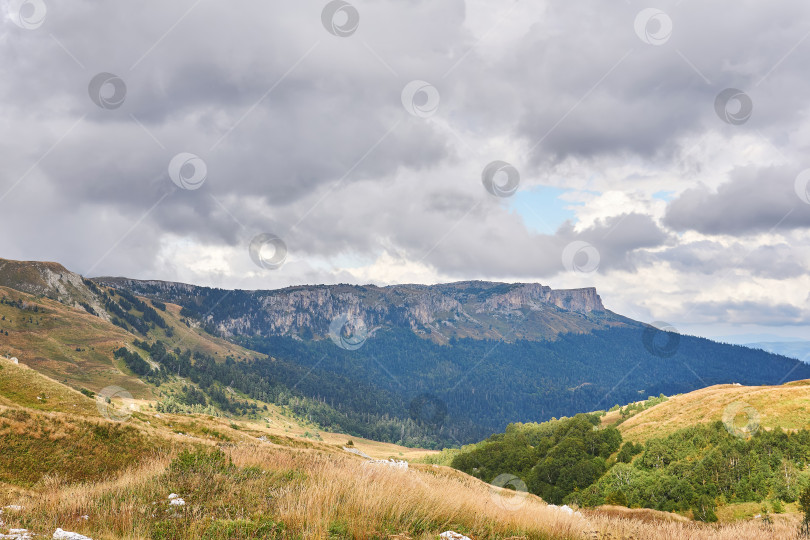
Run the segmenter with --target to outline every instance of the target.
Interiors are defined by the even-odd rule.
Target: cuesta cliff
[[[269,336],[326,337],[334,321],[342,317],[349,326],[362,325],[370,330],[383,327],[405,327],[422,336],[442,343],[452,338],[497,339],[549,339],[562,332],[582,333],[617,324],[624,324],[627,320],[607,311],[595,288],[558,290],[536,283],[501,283],[470,281],[433,285],[404,285],[380,286],[330,285],[299,286],[276,290],[256,291],[227,291],[176,283],[98,277],[97,282],[181,305],[192,315],[222,334],[233,336]]]

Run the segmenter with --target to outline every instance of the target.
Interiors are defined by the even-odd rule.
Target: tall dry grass
[[[159,456],[108,481],[79,485],[63,485],[56,478],[41,482],[42,489],[22,501],[9,501],[27,506],[21,515],[5,515],[9,527],[24,523],[37,533],[51,533],[56,527],[79,532],[95,538],[245,538],[268,537],[321,538],[436,538],[438,533],[451,529],[463,532],[475,539],[498,538],[625,540],[696,540],[795,539],[797,523],[786,518],[768,526],[754,521],[728,525],[711,525],[665,520],[663,513],[622,509],[583,511],[581,516],[570,515],[548,506],[532,495],[517,495],[494,488],[451,469],[424,465],[401,470],[379,464],[370,464],[351,456],[311,449],[294,449],[265,444],[242,444],[224,449],[235,467],[203,467],[179,474],[168,456]],[[166,497],[175,490],[188,502],[184,508],[169,508]],[[261,535],[248,525],[270,519],[284,528],[264,528]]]

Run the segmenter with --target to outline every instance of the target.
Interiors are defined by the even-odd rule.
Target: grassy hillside
[[[58,526],[96,538],[369,538],[373,537],[434,538],[444,530],[456,530],[477,539],[519,537],[545,539],[617,538],[760,538],[763,532],[760,523],[751,520],[715,527],[697,524],[669,513],[600,507],[574,516],[547,505],[536,496],[495,487],[447,467],[413,464],[406,470],[368,461],[343,449],[346,445],[376,459],[423,459],[434,453],[325,432],[270,405],[261,418],[253,421],[206,416],[157,413],[154,400],[136,399],[134,411],[128,403],[101,404],[119,409],[127,405],[126,414],[108,415],[125,420],[117,423],[100,414],[97,401],[25,366],[1,359],[0,374],[0,506],[21,505],[22,511],[6,510],[2,517],[5,529],[22,527],[47,536]],[[795,530],[796,515],[777,516],[767,535],[772,538],[788,538]],[[186,505],[170,506],[168,494],[178,493]]]
[[[407,469],[372,462],[343,450],[344,436],[322,434],[322,441],[283,432],[284,416],[274,416],[273,423],[234,421],[200,415],[170,415],[157,413],[141,402],[141,409],[123,422],[60,412],[44,412],[16,405],[0,409],[0,506],[17,505],[19,510],[5,508],[0,534],[11,528],[25,528],[48,537],[58,527],[99,539],[125,538],[220,539],[276,538],[436,538],[442,531],[455,530],[476,539],[517,538],[572,540],[586,538],[713,539],[761,539],[763,527],[754,521],[718,526],[698,525],[664,512],[638,511],[612,507],[570,514],[548,505],[535,496],[494,487],[447,467],[413,464]],[[354,439],[354,447],[375,457],[417,451]],[[794,516],[778,516],[767,531],[769,538],[790,538],[796,527]],[[75,392],[52,381],[40,381],[53,396],[72,396]],[[184,505],[170,505],[169,494],[178,494]],[[3,364],[5,374],[26,368]],[[0,390],[8,404],[21,399]],[[75,407],[92,414],[90,407]]]
[[[449,465],[491,483],[508,474],[526,490],[554,502],[599,509],[607,505],[663,510],[705,522],[759,519],[769,513],[795,515],[800,494],[810,487],[810,381],[798,381],[779,386],[745,387],[738,385],[717,386],[669,398],[662,396],[600,412],[540,423],[510,424],[504,433],[494,435],[479,443],[429,456],[423,462]]]
[[[20,362],[44,374],[78,389],[85,388],[97,392],[110,385],[124,387],[135,397],[151,398],[155,396],[155,390],[135,376],[121,363],[113,359],[113,351],[123,346],[129,346],[140,337],[82,309],[69,306],[42,296],[36,296],[6,287],[0,287],[0,355],[18,358]],[[151,328],[149,337],[162,340],[170,348],[179,347],[223,359],[227,356],[242,359],[264,355],[249,351],[181,322],[178,306],[168,305],[165,311],[160,312],[167,324],[167,328]]]
[[[787,430],[810,429],[810,380],[802,380],[776,386],[717,385],[672,397],[667,401],[635,415],[617,426],[627,440],[641,441],[654,437],[662,437],[696,423],[708,423],[719,420],[732,422],[742,429],[750,420],[755,420],[765,429],[780,427]]]
[[[0,286],[0,355],[19,358],[19,365],[0,357],[0,506],[19,505],[22,511],[4,510],[0,532],[19,526],[49,537],[56,526],[98,538],[433,538],[448,528],[478,538],[728,538],[791,537],[796,527],[795,502],[767,528],[750,518],[763,507],[752,503],[723,504],[716,511],[722,520],[737,523],[714,526],[693,523],[690,515],[601,505],[571,515],[518,488],[518,492],[488,485],[477,478],[483,469],[473,464],[472,477],[443,465],[467,450],[439,453],[324,430],[312,421],[333,420],[333,426],[352,425],[364,417],[362,411],[349,418],[331,400],[351,387],[352,399],[379,408],[387,436],[400,434],[401,424],[388,418],[388,394],[370,385],[369,379],[385,380],[393,375],[370,360],[384,357],[389,343],[372,341],[362,350],[370,356],[339,382],[328,369],[335,351],[324,347],[321,366],[268,357],[207,333],[177,307],[100,288],[72,275],[63,278],[94,301],[58,303],[39,291],[65,269],[44,265],[33,293]],[[542,491],[550,500],[583,501],[577,486],[584,464],[597,476],[622,455],[616,437],[638,442],[675,433],[699,419],[708,424],[744,398],[745,406],[732,409],[731,423],[745,429],[752,409],[763,427],[805,428],[809,385],[803,382],[774,387],[720,386],[664,400],[646,401],[579,424],[586,445],[583,462],[567,471],[571,483],[563,492]],[[552,363],[574,336],[549,345],[514,344],[524,355]],[[572,454],[570,429],[557,430],[554,444],[543,449],[548,460]],[[435,343],[410,336],[392,358],[413,355],[423,344],[437,355]],[[108,401],[96,394],[110,386],[123,388],[134,398]],[[406,426],[445,430],[447,426],[429,424],[433,416],[423,411]],[[566,384],[565,402],[584,399],[575,392],[595,392],[594,387]],[[273,342],[283,354],[313,352],[292,342]],[[486,481],[497,481],[498,461],[487,463]],[[612,488],[607,485],[586,495],[601,502]],[[412,460],[407,469],[368,460]],[[614,434],[592,429],[600,422],[618,427]],[[491,364],[501,365],[510,358],[492,350]],[[179,493],[186,505],[169,505],[169,493]],[[394,383],[411,380],[392,366]],[[646,497],[641,483],[628,495]],[[464,344],[476,353],[482,344],[469,340]],[[547,480],[535,474],[530,489]],[[448,359],[441,360],[442,370],[454,369]],[[509,436],[520,441],[522,427]],[[686,349],[700,344],[686,340]],[[664,509],[683,510],[674,503]],[[524,465],[515,453],[516,467]],[[526,448],[534,452],[534,438]]]
[[[0,405],[11,406],[20,406],[39,411],[64,412],[87,416],[92,416],[98,414],[95,401],[87,396],[44,375],[30,368],[24,364],[15,364],[4,358],[0,358]]]
[[[16,357],[24,364],[61,382],[67,382],[75,388],[87,388],[96,392],[111,384],[127,388],[133,395],[146,397],[151,395],[149,387],[135,377],[123,372],[113,363],[111,351],[135,339],[132,335],[102,319],[80,309],[74,308],[44,297],[40,297],[0,286],[0,330],[4,331],[0,344],[0,355]]]

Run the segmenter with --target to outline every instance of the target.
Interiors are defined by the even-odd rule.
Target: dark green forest
[[[655,356],[644,347],[642,329],[622,328],[575,335],[562,335],[556,340],[503,342],[469,339],[452,340],[449,345],[439,345],[402,328],[380,330],[357,351],[343,350],[328,340],[302,341],[286,337],[238,338],[240,344],[283,361],[259,363],[254,368],[278,383],[295,387],[305,395],[352,415],[356,413],[376,415],[387,411],[391,418],[408,418],[410,403],[425,396],[447,412],[440,422],[434,422],[436,440],[457,445],[476,441],[501,431],[511,422],[535,422],[609,407],[616,403],[631,403],[650,395],[683,393],[715,384],[738,382],[742,384],[779,384],[788,374],[792,380],[810,377],[810,367],[796,361],[745,348],[682,335],[677,353],[668,359]]]
[[[598,429],[600,414],[581,414],[574,417],[537,424],[510,424],[506,430],[464,450],[453,458],[452,466],[488,482],[504,472],[524,480],[527,490],[557,504],[565,503],[588,507],[608,504],[652,508],[665,511],[692,511],[696,519],[714,522],[716,506],[732,503],[773,501],[793,503],[810,484],[810,474],[806,470],[810,457],[810,431],[785,432],[779,429],[769,431],[759,430],[752,436],[744,438],[720,421],[709,424],[700,424],[675,432],[667,437],[650,439],[643,444],[622,441],[621,434],[613,427]]]
[[[515,422],[541,422],[551,418],[604,409],[616,403],[631,403],[650,395],[684,393],[715,384],[735,382],[748,385],[774,384],[810,377],[810,367],[798,361],[757,350],[676,334],[651,334],[648,326],[628,320],[619,326],[587,333],[560,334],[553,340],[525,340],[453,339],[442,345],[420,336],[396,320],[374,332],[358,350],[344,350],[327,338],[304,332],[297,337],[261,335],[260,329],[245,330],[242,335],[223,335],[217,331],[217,321],[233,320],[263,310],[254,292],[170,286],[170,293],[155,284],[135,283],[137,294],[150,294],[154,307],[164,306],[156,297],[182,304],[181,315],[198,321],[205,329],[272,358],[237,362],[230,360],[212,367],[196,357],[179,367],[167,366],[168,373],[188,371],[190,377],[233,387],[248,396],[289,407],[323,428],[388,442],[432,448],[461,445],[481,440]],[[128,291],[118,287],[119,323],[142,333],[164,322],[157,311]],[[671,350],[650,344],[651,335],[677,345]],[[134,358],[131,369],[145,378],[155,378]],[[151,357],[164,369],[160,354]]]

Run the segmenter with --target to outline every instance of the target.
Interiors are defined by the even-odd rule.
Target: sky
[[[452,0],[215,2],[211,0],[144,1],[133,3],[50,0],[0,0],[0,258],[57,261],[81,275],[171,280],[227,288],[266,289],[313,283],[433,283],[473,279],[543,283],[555,288],[596,287],[608,309],[645,322],[662,321],[686,333],[738,341],[810,337],[810,102],[810,4],[797,0],[769,3],[751,1],[577,2]]]

